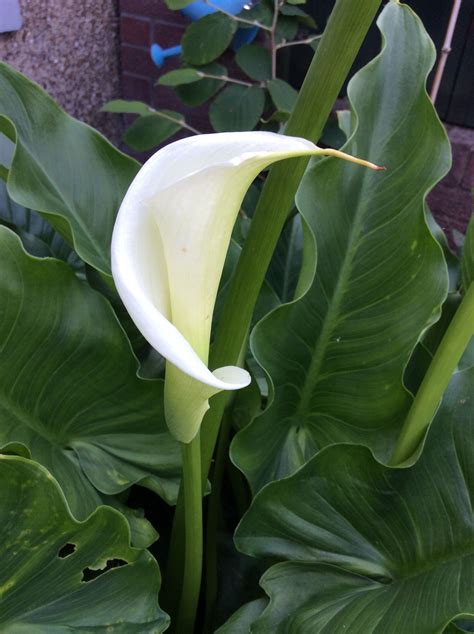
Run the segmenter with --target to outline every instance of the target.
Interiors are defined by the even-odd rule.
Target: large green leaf
[[[2,134],[0,134],[0,163],[5,169],[5,181],[0,179],[0,224],[7,226],[17,233],[20,237],[26,250],[32,254],[41,257],[52,256],[64,260],[74,268],[79,275],[84,276],[84,263],[71,247],[49,223],[36,212],[19,205],[10,198],[7,189],[6,181],[15,150],[15,144]]]
[[[295,293],[300,276],[303,253],[303,224],[300,214],[295,214],[287,223],[283,230],[273,255],[266,278],[268,282],[274,290],[282,302],[288,302],[294,299]],[[314,275],[315,262],[314,261],[310,274],[312,279]],[[312,238],[311,233],[307,238]],[[309,258],[305,258],[307,263]]]
[[[140,380],[136,375],[138,365],[125,335],[107,301],[76,278],[72,270],[61,261],[48,258],[38,259],[25,253],[16,234],[0,226],[0,414],[0,446],[13,442],[25,444],[33,458],[48,468],[61,485],[73,513],[81,519],[91,512],[102,502],[100,493],[111,495],[121,492],[136,482],[149,487],[171,502],[176,498],[179,473],[179,448],[167,431],[164,421],[162,382]]]
[[[103,273],[110,274],[109,247],[115,216],[125,193],[139,166],[137,162],[120,152],[96,131],[66,114],[40,87],[5,64],[0,63],[0,131],[17,143],[7,183],[9,196],[22,206],[41,212],[45,217],[75,249],[82,259]]]
[[[33,255],[40,257],[55,257],[65,261],[84,277],[84,263],[53,227],[36,212],[25,208],[11,200],[7,192],[5,183],[0,181],[0,224],[9,227],[19,235],[26,250]]]
[[[19,457],[0,456],[0,479],[2,490],[0,505],[0,548],[2,563],[0,574],[1,603],[0,616],[0,630],[6,634],[32,633],[39,634],[62,634],[66,632],[112,632],[149,634],[163,632],[168,624],[168,616],[158,608],[157,597],[160,585],[160,573],[156,562],[148,552],[130,547],[128,527],[123,517],[113,509],[102,507],[84,522],[78,522],[71,516],[59,486],[45,469],[36,463]]]
[[[437,634],[456,616],[474,614],[474,520],[472,500],[474,485],[474,372],[472,368],[454,375],[429,433],[420,459],[412,468],[400,469],[387,467],[376,460],[366,447],[352,445],[327,447],[290,478],[270,484],[258,494],[237,531],[236,545],[247,554],[284,560],[268,570],[261,582],[270,598],[269,606],[252,626],[251,633],[280,633],[349,632],[353,634]]]
[[[216,634],[249,634],[251,630],[251,626],[255,620],[259,617],[268,604],[268,599],[260,598],[245,604],[238,609],[216,632]]]
[[[410,354],[423,331],[439,317],[441,305],[447,293],[447,273],[442,251],[428,229],[424,215],[424,198],[433,185],[446,173],[451,162],[447,136],[425,91],[425,80],[434,60],[434,48],[419,20],[406,5],[390,2],[377,21],[385,39],[382,53],[353,79],[348,89],[355,123],[354,132],[344,149],[387,167],[385,174],[367,170],[333,159],[318,161],[305,175],[296,202],[317,240],[318,268],[311,288],[301,300],[278,309],[256,327],[251,341],[257,360],[270,374],[274,390],[273,401],[268,409],[235,437],[232,456],[256,490],[270,481],[292,473],[314,455],[319,448],[334,442],[359,442],[373,448],[380,455],[386,455],[412,400],[403,385],[402,375]]]

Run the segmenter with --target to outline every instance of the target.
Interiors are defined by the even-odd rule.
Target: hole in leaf
[[[129,562],[119,559],[112,559],[107,561],[105,567],[98,569],[92,569],[88,567],[83,570],[82,582],[88,582],[93,580],[110,570],[126,565]]]
[[[76,545],[71,543],[68,543],[63,546],[62,546],[58,552],[58,557],[63,558],[63,559],[69,556],[75,552],[76,550]]]

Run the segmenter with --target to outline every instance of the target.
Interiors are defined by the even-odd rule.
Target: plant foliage
[[[276,191],[289,203],[287,220],[277,244],[266,235],[276,214],[261,222],[259,200],[264,174],[248,190],[234,228],[212,320],[211,364],[220,336],[233,341],[254,381],[226,405],[217,450],[209,440],[212,417],[224,411],[222,393],[214,397],[198,438],[182,450],[167,430],[164,408],[164,362],[132,322],[115,289],[110,266],[111,238],[117,211],[140,166],[93,129],[67,115],[40,87],[5,64],[0,64],[0,438],[0,521],[2,564],[0,572],[0,630],[6,634],[82,632],[192,633],[197,599],[202,598],[194,632],[227,634],[268,633],[432,634],[473,630],[474,348],[474,225],[472,218],[459,254],[453,254],[425,204],[428,193],[447,172],[451,162],[448,138],[425,91],[436,51],[418,18],[408,6],[390,0],[378,17],[382,52],[353,77],[348,88],[350,110],[341,112],[325,131],[345,151],[387,167],[377,174],[334,159],[314,159],[307,169],[294,201],[284,175],[297,173],[302,164],[289,161],[269,176],[282,175]],[[304,131],[325,102],[320,84],[310,100],[279,75],[282,50],[296,43],[315,44],[314,25],[301,0],[274,3],[264,0],[234,17],[218,12],[190,25],[184,33],[182,67],[163,73],[157,82],[174,90],[187,107],[207,104],[212,129],[226,131],[291,129],[294,111],[305,117]],[[123,136],[130,148],[145,152],[181,132],[199,134],[179,112],[119,99],[108,103],[103,110],[137,116]],[[356,49],[350,25],[377,10],[375,0],[338,0],[317,54],[323,78],[344,67],[327,56],[326,34],[346,23],[343,46]],[[248,271],[242,289],[265,277],[259,297],[241,306],[232,304],[236,271]],[[174,175],[184,187],[179,167],[192,162],[193,193],[213,190],[199,171],[202,155],[181,154]],[[238,30],[258,24],[261,36],[232,55],[225,53]],[[414,451],[395,461],[406,426],[421,412]],[[233,340],[225,318],[230,305],[236,315],[248,311],[244,337]],[[206,508],[205,584],[200,595],[201,484]],[[258,235],[257,247],[272,245],[273,257],[266,273],[248,235]],[[183,389],[173,396],[185,412],[190,402],[186,375]],[[223,200],[242,200],[243,190],[226,185]],[[174,241],[177,209],[167,210]],[[187,5],[189,0],[166,0],[173,11]],[[203,245],[214,227],[198,227]],[[167,567],[159,602],[161,566]],[[211,489],[205,485],[212,456]],[[136,242],[142,257],[146,240]],[[179,495],[182,471],[187,485]]]
[[[289,3],[263,0],[251,8],[245,8],[236,17],[218,10],[188,25],[181,40],[182,50],[182,68],[161,73],[156,85],[172,87],[186,107],[200,106],[209,101],[209,124],[215,132],[261,129],[277,131],[288,118],[296,99],[297,91],[279,76],[279,63],[286,48],[295,44],[312,45],[320,37],[315,33],[316,25],[312,17],[301,8]],[[102,110],[109,112],[138,114],[138,118],[124,134],[123,140],[131,149],[142,152],[154,148],[184,129],[201,132],[189,126],[183,115],[178,112],[152,108],[144,103],[115,100],[106,104]],[[234,45],[233,38],[243,34],[256,27],[260,34],[253,43]],[[180,9],[190,3],[174,0],[167,3],[172,10]]]

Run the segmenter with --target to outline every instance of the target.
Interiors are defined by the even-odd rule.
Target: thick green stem
[[[451,377],[474,333],[474,283],[471,283],[444,336],[437,350],[422,382],[406,418],[390,462],[394,465],[400,464],[408,459],[414,454],[434,416],[444,393],[450,381]]]
[[[180,605],[177,617],[175,631],[181,634],[193,634],[199,598],[202,572],[202,552],[203,544],[202,511],[201,462],[200,438],[199,433],[192,442],[187,444],[182,444],[183,464],[184,531],[184,571]]]
[[[213,486],[208,502],[206,529],[206,578],[205,586],[206,608],[205,632],[212,632],[214,610],[218,592],[217,537],[220,516],[222,489],[222,484],[225,467],[225,462],[226,454],[229,442],[228,432],[230,431],[230,420],[226,425],[222,425],[221,433],[219,435],[218,448],[212,476]],[[231,418],[229,411],[224,415],[224,419]],[[225,438],[222,432],[227,432]]]
[[[168,552],[168,559],[163,577],[163,582],[160,595],[160,604],[165,611],[172,616],[172,621],[170,627],[169,634],[175,634],[176,630],[173,618],[178,612],[180,598],[181,594],[184,569],[184,502],[183,488],[180,486],[177,503],[173,519],[173,523]]]
[[[217,331],[215,344],[211,353],[211,368],[236,363],[248,332],[253,311],[271,258],[296,192],[308,162],[308,158],[300,158],[275,165],[271,170],[262,192],[234,275],[231,281]],[[296,104],[285,131],[287,135],[301,136],[313,141],[318,140],[332,108],[380,4],[380,0],[337,0],[298,97]],[[220,394],[211,401],[211,410],[205,417],[202,428],[202,458],[203,478],[207,477],[226,401],[226,394]]]
[[[254,308],[272,255],[306,166],[309,159],[292,159],[291,163],[277,164],[273,167],[263,189],[236,271],[229,288],[211,356],[211,368],[237,363],[246,341]],[[298,97],[294,110],[286,128],[286,133],[317,141],[380,4],[380,0],[337,0]],[[205,417],[201,431],[202,465],[202,486],[206,482],[223,414],[229,394],[222,392],[211,399],[211,409]],[[179,495],[173,530],[173,542],[178,544],[183,533],[183,496]],[[224,437],[228,436],[228,430],[224,430]]]

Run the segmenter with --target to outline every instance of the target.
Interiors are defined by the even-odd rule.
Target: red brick
[[[428,203],[435,218],[442,228],[444,229],[451,244],[453,243],[451,230],[455,229],[464,234],[471,214],[472,204],[470,191],[462,189],[459,187],[446,187],[442,182],[431,193],[428,198]]]
[[[180,44],[184,31],[184,27],[173,25],[175,26],[166,25],[160,22],[153,21],[152,41],[158,43],[163,48],[169,48]],[[167,60],[163,68],[167,68],[170,62],[181,59],[177,56]]]
[[[185,114],[189,109],[184,106],[175,92],[171,87],[161,86],[152,86],[152,107],[157,108],[175,110]]]
[[[471,190],[474,186],[474,151],[471,151],[470,155],[464,175],[462,182],[462,187]]]
[[[468,128],[446,124],[445,128],[446,127],[451,143],[456,144],[460,144],[465,145],[471,148],[471,150],[474,149],[474,129]]]
[[[125,45],[121,46],[122,66],[122,70],[127,73],[147,78],[155,79],[158,75],[158,70],[153,63],[150,56],[149,48],[144,48]]]
[[[443,181],[443,185],[450,187],[458,186],[462,180],[470,154],[469,147],[463,144],[456,143],[452,143],[452,167],[450,171]]]
[[[126,16],[122,16],[120,20],[120,29],[121,39],[123,44],[130,44],[140,46],[149,46],[151,43],[151,25],[149,19],[142,19]]]
[[[151,100],[151,80],[137,77],[124,73],[122,76],[122,94],[125,99],[145,101],[145,103],[150,104]]]
[[[207,104],[196,108],[191,108],[184,105],[181,101],[176,93],[172,88],[163,86],[156,86],[152,88],[152,107],[159,109],[167,109],[172,110],[181,114],[185,117],[187,123],[202,132],[211,132],[212,130],[209,121]]]

